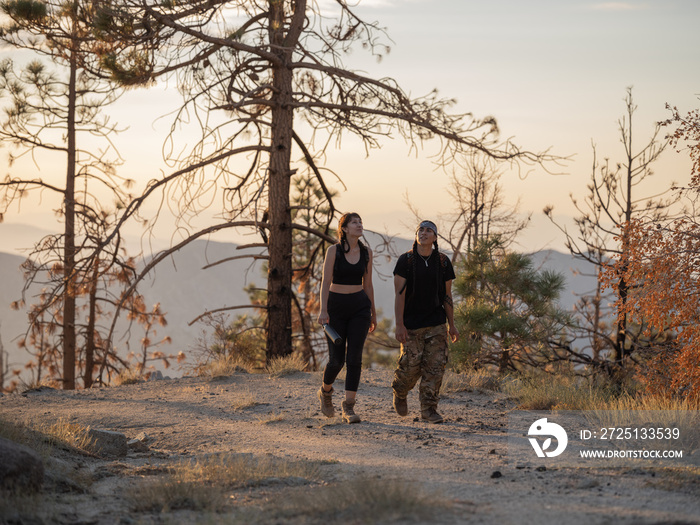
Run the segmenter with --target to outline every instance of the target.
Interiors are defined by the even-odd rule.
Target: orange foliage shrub
[[[675,344],[659,348],[647,364],[647,369],[642,376],[650,393],[700,398],[700,223],[694,213],[664,224],[640,220],[633,221],[625,226],[624,234],[629,248],[629,256],[604,270],[604,277],[611,282],[622,273],[631,287],[625,305],[620,307],[630,318],[646,321],[649,330],[661,331],[672,330],[677,334]],[[693,163],[691,184],[686,188],[678,188],[680,194],[690,198],[696,205],[700,197],[700,111],[696,110],[682,117],[675,108],[670,108],[673,116],[666,124],[678,124],[670,142],[678,150],[681,143],[687,146]]]
[[[631,287],[625,307],[626,312],[630,317],[646,321],[649,331],[654,329],[660,332],[672,329],[677,335],[676,344],[667,348],[661,348],[648,364],[649,369],[644,375],[648,390],[657,394],[677,394],[686,397],[700,397],[700,272],[700,225],[684,218],[663,226],[636,221],[627,225],[626,230],[630,250],[625,275]]]

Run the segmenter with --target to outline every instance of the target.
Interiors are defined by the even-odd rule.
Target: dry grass
[[[141,370],[137,367],[134,368],[129,368],[122,370],[116,378],[112,382],[112,386],[118,386],[136,384],[145,380]]]
[[[295,353],[288,356],[280,357],[272,359],[266,368],[266,372],[269,374],[270,378],[277,378],[307,370],[308,364],[301,355]]]
[[[35,433],[32,432],[28,426],[22,423],[7,420],[0,417],[0,437],[34,448],[34,446],[39,440]]]
[[[220,377],[228,377],[238,372],[251,373],[254,368],[250,363],[238,356],[221,356],[216,359],[200,364],[193,369],[196,376],[208,378],[212,379]]]
[[[678,429],[678,438],[656,440],[655,445],[664,448],[675,448],[689,450],[697,450],[700,446],[700,402],[695,401],[621,392],[616,389],[610,383],[565,375],[554,376],[542,374],[528,377],[511,378],[503,382],[502,390],[518,401],[518,410],[559,410],[582,411],[591,426],[598,428],[623,428],[633,426],[640,428],[661,428]]]
[[[629,427],[633,423],[639,427],[671,429],[678,428],[678,439],[662,439],[654,442],[656,446],[664,448],[678,448],[688,450],[696,450],[700,448],[700,414],[697,400],[693,401],[685,399],[672,399],[648,395],[633,396],[629,395],[622,395],[609,400],[599,410],[591,410],[587,415],[591,423],[601,427],[611,428]]]
[[[89,436],[89,428],[82,425],[67,422],[61,419],[52,423],[40,423],[35,426],[36,430],[47,436],[55,444],[63,444],[85,452],[92,452],[94,449],[94,439]]]
[[[452,510],[452,503],[414,483],[401,480],[392,480],[359,478],[352,481],[331,485],[315,487],[311,490],[300,491],[287,497],[285,502],[267,510],[274,513],[274,520],[293,519],[301,522],[312,521],[348,521],[352,523],[368,523],[391,522],[402,523],[414,521],[421,522],[429,522],[437,516],[448,517]]]
[[[524,377],[513,377],[505,379],[501,386],[501,390],[518,401],[518,408],[522,410],[590,410],[604,407],[609,400],[613,398],[615,394],[610,387],[573,376],[541,374]]]
[[[132,510],[138,512],[158,512],[165,513],[177,510],[185,510],[217,512],[225,507],[227,500],[224,486],[211,486],[195,481],[185,481],[176,473],[156,480],[139,483],[126,494],[126,498]]]
[[[473,370],[462,373],[458,373],[448,370],[444,373],[440,394],[446,394],[455,392],[481,390],[498,390],[500,386],[500,380],[485,370],[481,369],[479,370]]]
[[[664,411],[683,411],[690,412],[700,410],[700,401],[673,399],[640,394],[632,394],[620,389],[615,385],[604,379],[586,378],[569,375],[556,375],[540,373],[527,376],[511,376],[502,380],[500,389],[512,398],[518,401],[518,408],[524,410],[587,410],[616,411],[620,412],[645,410]]]
[[[23,423],[11,422],[0,418],[0,436],[33,449],[45,459],[52,454],[52,446],[67,446],[77,450],[90,453],[93,449],[94,441],[89,435],[89,428],[81,425],[69,423],[61,419],[55,422]]]
[[[34,492],[34,489],[18,490],[15,486],[0,490],[0,523],[60,523],[51,489],[52,480],[60,479],[61,491],[70,490],[85,491],[92,482],[92,477],[87,471],[67,466],[65,462],[57,461],[52,457],[56,447],[78,449],[88,452],[92,441],[86,438],[87,428],[76,425],[69,425],[64,422],[36,424],[15,422],[0,418],[0,437],[4,438],[34,450],[40,456],[45,467],[45,484],[39,492]]]
[[[285,414],[282,412],[276,412],[274,411],[267,414],[259,416],[256,421],[260,424],[268,424],[283,421],[285,418]]]
[[[145,481],[130,489],[126,497],[132,509],[136,511],[163,512],[186,509],[199,511],[218,512],[225,508],[230,499],[230,491],[240,486],[252,486],[268,481],[281,480],[287,478],[299,478],[305,480],[319,479],[318,465],[310,462],[293,462],[271,457],[256,457],[251,454],[223,454],[192,461],[183,461],[171,469],[169,474],[154,480]]]
[[[246,390],[236,395],[230,405],[231,409],[235,411],[242,410],[256,406],[260,404],[257,400],[254,394],[250,390]]]
[[[695,400],[672,398],[666,398],[658,396],[646,395],[633,396],[629,395],[623,395],[610,399],[603,409],[608,410],[643,410],[666,411],[696,411],[700,410],[700,400]]]

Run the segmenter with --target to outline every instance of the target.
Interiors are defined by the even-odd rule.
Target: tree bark
[[[292,352],[292,237],[290,195],[290,183],[292,173],[290,169],[293,123],[292,94],[291,46],[285,40],[283,3],[273,0],[270,3],[270,41],[273,52],[278,56],[279,60],[273,67],[273,98],[275,102],[271,111],[271,128],[270,161],[268,177],[269,191],[268,201],[269,211],[269,251],[267,311],[268,331],[266,357],[268,361],[275,357],[287,355]]]
[[[64,244],[64,277],[65,289],[63,311],[62,341],[63,345],[63,388],[69,390],[75,389],[76,331],[75,264],[75,185],[76,163],[76,124],[75,120],[76,104],[77,62],[75,53],[71,51],[67,124],[67,165],[66,184],[64,198],[65,217]]]
[[[90,284],[89,307],[89,312],[88,323],[85,336],[85,358],[83,380],[83,384],[84,388],[90,388],[92,385],[92,375],[95,364],[95,353],[97,305],[97,293],[99,274],[100,260],[99,252],[95,255],[93,273]]]
[[[632,218],[633,204],[632,194],[634,177],[632,164],[634,160],[632,135],[633,131],[632,118],[634,110],[630,93],[626,100],[627,105],[628,123],[627,133],[624,128],[622,133],[627,156],[626,177],[626,202],[624,218],[626,222],[618,228],[622,232],[621,247],[621,261],[620,278],[617,285],[620,304],[618,311],[617,330],[615,348],[615,361],[618,366],[623,366],[627,351],[627,319],[626,306],[629,288],[625,277],[628,265],[629,247],[625,226],[629,224]]]

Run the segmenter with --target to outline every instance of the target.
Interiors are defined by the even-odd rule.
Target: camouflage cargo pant
[[[398,397],[405,398],[420,378],[419,396],[421,409],[436,408],[439,400],[439,394],[448,358],[448,345],[446,325],[409,330],[406,343],[402,344],[398,364],[392,385],[394,391]]]

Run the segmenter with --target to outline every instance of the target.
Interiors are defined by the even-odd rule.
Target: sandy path
[[[360,477],[415,480],[455,503],[456,515],[434,517],[434,523],[471,523],[662,524],[700,523],[700,498],[697,483],[672,490],[654,472],[641,469],[538,469],[539,464],[521,465],[508,464],[506,453],[507,410],[514,408],[501,393],[488,392],[463,392],[448,394],[439,407],[446,419],[443,425],[430,425],[418,420],[416,392],[409,396],[409,417],[401,418],[391,410],[390,372],[385,370],[364,371],[356,409],[364,421],[356,425],[343,424],[339,419],[327,420],[320,415],[315,394],[321,379],[319,373],[298,373],[274,380],[263,374],[238,373],[225,379],[186,378],[72,392],[45,389],[20,395],[0,396],[0,417],[21,420],[64,420],[102,429],[118,431],[133,439],[143,431],[154,439],[149,448],[164,461],[218,452],[239,452],[266,453],[285,458],[324,461],[324,481],[330,483]],[[86,523],[122,523],[114,515],[127,513],[119,496],[119,478],[95,482],[88,497],[100,499],[99,510],[92,509]],[[114,470],[114,464],[143,464],[146,454],[131,455],[124,460],[101,462]],[[233,407],[255,403],[242,409]]]

